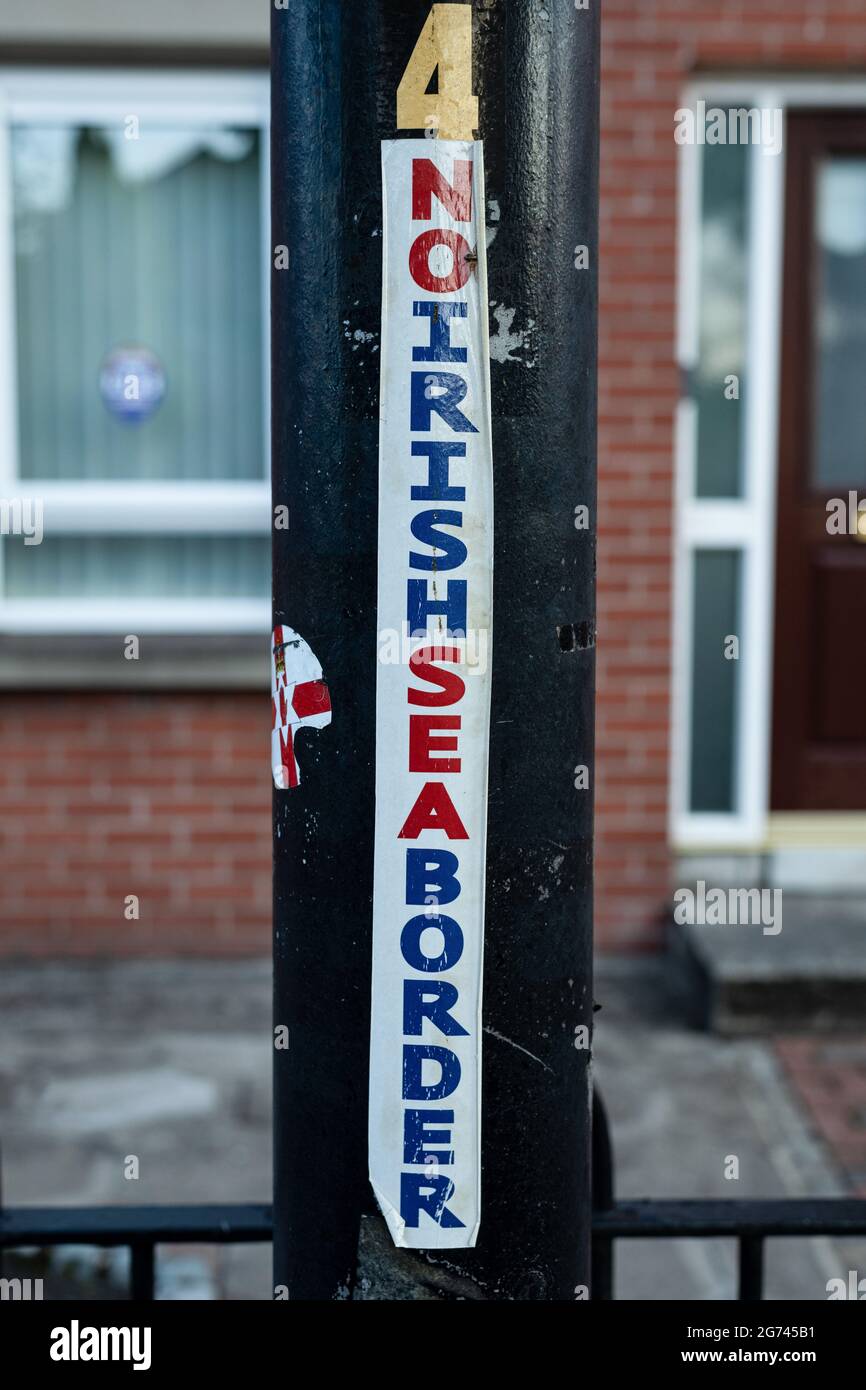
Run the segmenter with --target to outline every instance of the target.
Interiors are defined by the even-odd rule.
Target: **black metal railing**
[[[617,1202],[614,1195],[613,1154],[605,1106],[596,1090],[593,1121],[592,1299],[614,1299],[614,1246],[618,1239],[719,1238],[737,1241],[739,1274],[736,1295],[740,1301],[759,1301],[763,1298],[765,1240],[776,1237],[866,1236],[866,1200],[853,1198],[798,1200],[646,1200]],[[12,1208],[0,1212],[0,1250],[85,1245],[103,1248],[127,1248],[130,1252],[130,1298],[141,1303],[154,1300],[155,1254],[157,1246],[270,1243],[273,1233],[272,1211],[268,1205],[235,1204],[225,1205],[80,1208]]]
[[[596,1089],[593,1106],[593,1143],[592,1296],[595,1301],[614,1299],[614,1244],[617,1239],[726,1238],[738,1242],[738,1284],[736,1294],[738,1301],[759,1301],[763,1299],[764,1273],[764,1242],[770,1237],[866,1236],[866,1200],[853,1198],[781,1199],[646,1200],[617,1202],[614,1195],[613,1154],[606,1111],[601,1096]]]
[[[134,1301],[153,1302],[155,1282],[155,1252],[158,1245],[200,1245],[268,1243],[273,1237],[272,1209],[267,1205],[247,1204],[217,1205],[72,1208],[40,1207],[8,1209],[0,1213],[0,1251],[35,1247],[39,1249],[73,1245],[128,1249],[130,1253],[130,1296]]]

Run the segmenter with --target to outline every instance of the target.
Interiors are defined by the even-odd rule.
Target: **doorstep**
[[[862,895],[832,894],[796,894],[784,891],[781,931],[772,934],[760,925],[724,925],[669,923],[669,966],[686,999],[692,1024],[723,1035],[763,1034],[773,1032],[823,1032],[863,1028],[866,1023],[866,901]]]

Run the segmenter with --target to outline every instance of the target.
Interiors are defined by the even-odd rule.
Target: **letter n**
[[[434,194],[454,221],[466,223],[472,220],[472,160],[454,159],[454,184],[450,185],[432,160],[425,158],[412,160],[412,220],[430,221],[432,217],[432,198]]]

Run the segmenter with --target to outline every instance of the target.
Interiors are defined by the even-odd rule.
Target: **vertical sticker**
[[[481,1007],[492,637],[492,555],[493,497],[482,144],[469,139],[402,139],[382,143],[384,253],[380,429],[377,723],[373,970],[369,1138],[371,1182],[396,1244],[416,1248],[472,1247],[480,1224]],[[436,5],[434,11],[467,11],[467,7]]]

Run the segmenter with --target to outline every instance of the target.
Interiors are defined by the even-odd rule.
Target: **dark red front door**
[[[866,113],[802,112],[790,114],[787,133],[787,191],[777,544],[775,674],[773,721],[772,809],[777,810],[866,810]],[[858,535],[856,505],[863,498],[862,535]]]

